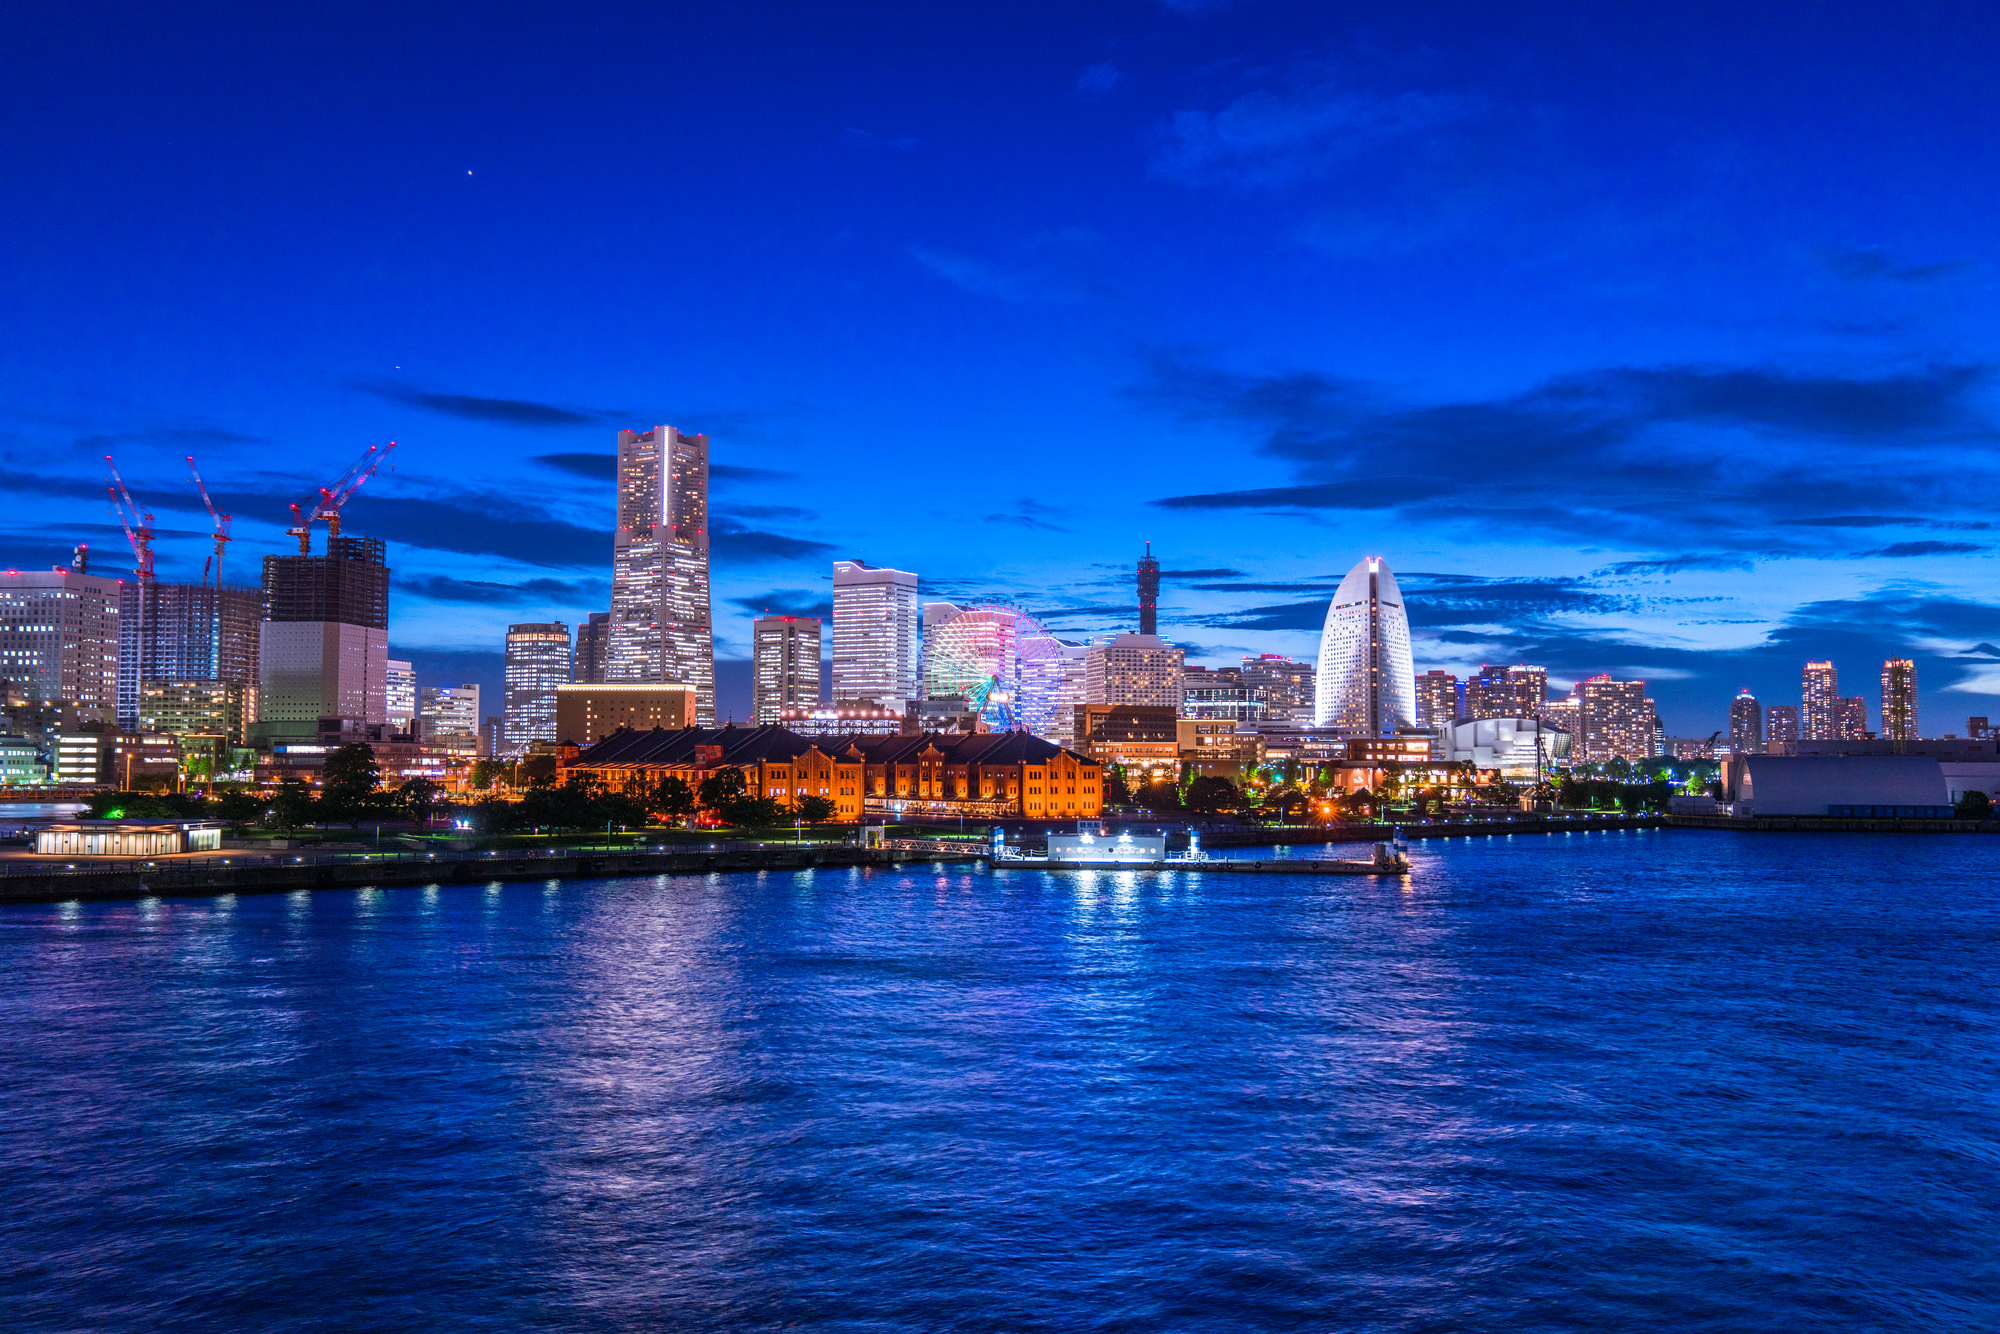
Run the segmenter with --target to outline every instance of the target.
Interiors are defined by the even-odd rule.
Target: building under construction
[[[126,729],[141,726],[141,700],[150,683],[218,682],[255,684],[258,674],[258,655],[264,595],[260,589],[208,584],[167,583],[149,580],[123,582],[119,587],[118,721]]]
[[[375,724],[387,722],[387,632],[389,571],[381,539],[331,536],[326,555],[265,556],[262,594],[265,616],[259,643],[257,718],[267,736],[315,733],[320,719],[345,718]]]

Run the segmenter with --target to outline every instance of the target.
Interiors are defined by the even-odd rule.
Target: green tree
[[[1123,766],[1114,764],[1103,772],[1104,804],[1108,806],[1129,806],[1132,802],[1132,795]]]
[[[270,817],[289,837],[301,826],[314,820],[317,814],[318,800],[308,785],[298,780],[288,780],[281,784],[270,804]]]
[[[1160,814],[1180,811],[1182,805],[1179,791],[1173,782],[1162,780],[1148,785],[1134,795],[1137,805]]]
[[[445,792],[443,786],[426,777],[418,776],[405,781],[396,790],[397,802],[421,828],[427,826],[434,810]]]
[[[1987,793],[1974,789],[1964,793],[1956,807],[1956,813],[1959,818],[1970,819],[1987,819],[1991,813],[1992,805]]]
[[[560,767],[554,755],[531,755],[520,761],[514,768],[513,780],[517,786],[527,786],[538,782],[554,779]]]
[[[653,812],[675,822],[683,821],[699,808],[696,794],[686,781],[677,775],[669,774],[662,778],[653,793],[649,805]]]
[[[237,825],[247,824],[261,820],[269,810],[269,802],[260,794],[244,790],[239,786],[230,786],[213,795],[210,800],[216,817]]]
[[[475,761],[469,775],[469,782],[474,791],[487,791],[492,788],[500,771],[504,766],[503,762],[488,758],[483,758]]]
[[[810,794],[799,798],[794,806],[794,812],[797,818],[804,823],[819,824],[831,819],[836,812],[836,803],[828,797]]]
[[[731,803],[742,799],[747,791],[743,772],[734,766],[713,770],[699,785],[698,796],[701,807],[716,814],[725,820],[729,819],[727,808]]]
[[[722,808],[720,814],[729,825],[744,829],[767,829],[786,820],[785,810],[774,798],[746,795],[731,798]]]
[[[381,768],[367,743],[353,743],[338,748],[327,757],[322,780],[321,805],[327,819],[347,822],[352,829],[363,819],[380,814],[381,804],[377,799]]]
[[[1242,796],[1236,784],[1225,778],[1203,776],[1195,778],[1189,786],[1185,801],[1187,810],[1207,813],[1239,810],[1242,805]]]

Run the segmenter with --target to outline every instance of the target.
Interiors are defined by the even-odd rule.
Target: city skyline
[[[1990,591],[1993,528],[1973,500],[1990,483],[1992,134],[1977,53],[2000,19],[1975,6],[1891,31],[1836,13],[1814,27],[1815,61],[1775,60],[1797,37],[1779,18],[1576,16],[1523,37],[1476,9],[1331,11],[1275,4],[1024,10],[971,36],[963,17],[911,10],[881,47],[825,14],[768,25],[747,11],[702,30],[636,11],[546,65],[544,43],[412,17],[399,39],[443,77],[408,81],[386,54],[352,37],[258,29],[286,59],[245,59],[229,25],[191,14],[151,35],[81,35],[34,14],[16,32],[4,241],[15,342],[0,400],[9,499],[0,565],[44,569],[87,540],[101,570],[127,564],[102,505],[101,456],[115,451],[138,500],[156,510],[161,580],[198,581],[210,524],[182,464],[191,450],[237,532],[231,570],[285,547],[286,513],[365,444],[399,440],[398,461],[349,506],[352,526],[393,546],[397,604],[392,650],[432,681],[479,680],[498,695],[503,627],[607,608],[614,431],[669,420],[713,439],[715,631],[732,711],[746,717],[753,616],[824,614],[836,555],[923,570],[936,597],[1019,600],[1067,639],[1124,630],[1131,552],[1161,552],[1160,627],[1198,664],[1313,651],[1321,605],[1355,550],[1387,550],[1410,597],[1415,660],[1464,675],[1489,661],[1646,679],[1673,733],[1705,732],[1739,686],[1775,698],[1811,656],[1872,677],[1886,658],[1915,662],[1924,718],[2000,713],[2000,609]],[[685,107],[669,117],[603,68],[666,50],[687,73]],[[74,221],[104,178],[146,181],[147,209]],[[92,104],[52,118],[76,67],[99,73]],[[906,84],[843,77],[887,60],[925,70]],[[1063,487],[1073,469],[1110,464],[1121,486]],[[928,481],[978,465],[977,503]],[[214,118],[216,100],[262,107],[254,121]]]

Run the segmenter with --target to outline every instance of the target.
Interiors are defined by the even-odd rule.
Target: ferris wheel
[[[1057,723],[1065,664],[1060,644],[1031,614],[1008,603],[993,602],[965,606],[934,629],[926,627],[923,651],[924,690],[927,698],[960,697],[995,730],[1023,730],[1042,735]]]

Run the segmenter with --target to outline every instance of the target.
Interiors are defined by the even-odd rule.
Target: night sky
[[[1263,650],[1312,655],[1330,589],[1360,555],[1386,555],[1410,599],[1418,670],[1529,660],[1563,683],[1600,671],[1647,678],[1673,735],[1708,735],[1741,685],[1770,703],[1797,702],[1802,660],[1830,655],[1875,717],[1881,659],[1916,657],[1928,734],[2000,709],[1993,219],[2000,204],[1999,7],[1963,4],[1014,4],[50,5],[11,10],[0,42],[0,446],[7,462],[0,563],[42,568],[88,540],[99,568],[130,565],[101,490],[107,451],[159,519],[162,578],[197,578],[209,543],[182,458],[192,452],[237,528],[230,573],[249,582],[300,500],[370,445],[398,441],[394,464],[349,507],[347,531],[387,538],[395,573],[390,640],[428,683],[497,682],[503,625],[607,607],[615,431],[668,423],[712,438],[717,657],[744,659],[753,611],[827,612],[830,560],[850,556],[921,572],[927,597],[1010,596],[1069,637],[1133,627],[1131,563],[1149,539],[1166,564],[1161,630],[1213,665]],[[747,673],[723,663],[721,711],[747,714]]]

